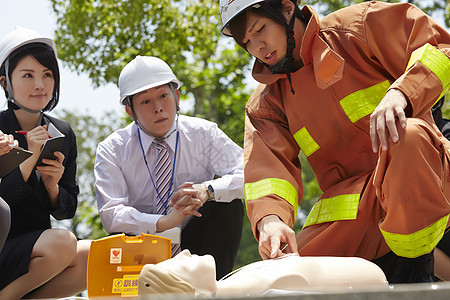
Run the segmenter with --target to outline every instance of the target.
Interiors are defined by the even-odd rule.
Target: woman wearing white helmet
[[[32,156],[3,178],[0,184],[0,195],[11,207],[11,227],[7,239],[0,255],[0,299],[18,299],[26,295],[33,298],[42,298],[70,296],[85,290],[86,286],[85,275],[89,242],[77,242],[76,238],[70,231],[61,229],[51,229],[50,214],[58,220],[72,218],[76,210],[79,190],[76,180],[76,160],[77,152],[75,134],[68,123],[44,113],[54,108],[58,104],[59,90],[59,72],[54,41],[26,28],[19,27],[0,40],[0,82],[8,99],[8,109],[0,113],[0,131],[14,135],[20,146],[33,152]],[[49,137],[47,129],[50,124],[56,127],[65,137],[61,150],[54,152],[56,159],[43,159],[43,166],[35,166],[42,146]]]
[[[256,58],[252,75],[260,83],[246,106],[245,175],[247,210],[263,259],[282,256],[282,246],[301,255],[359,256],[380,263],[391,283],[433,282],[433,250],[449,226],[450,188],[444,175],[450,162],[449,143],[437,129],[431,118],[430,108],[450,88],[450,34],[416,7],[406,3],[389,4],[377,1],[360,3],[337,11],[320,20],[312,8],[305,5],[300,11],[297,0],[220,0],[220,7],[223,23],[222,33],[233,37],[235,41]],[[302,230],[296,235],[292,229],[303,193],[302,172],[298,155],[301,150],[306,156],[323,193],[309,215]]]

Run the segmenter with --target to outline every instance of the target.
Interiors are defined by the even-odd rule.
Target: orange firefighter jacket
[[[433,170],[443,173],[447,167],[448,143],[439,132],[429,114],[430,108],[450,87],[450,34],[417,8],[408,4],[389,4],[381,2],[365,2],[336,11],[319,21],[318,15],[307,5],[301,11],[310,18],[303,39],[294,51],[300,51],[304,66],[292,74],[293,95],[285,74],[273,74],[257,60],[254,65],[252,75],[260,83],[246,105],[245,150],[245,192],[248,214],[255,235],[258,239],[257,224],[264,216],[274,214],[291,227],[294,223],[299,203],[303,196],[301,166],[298,157],[300,150],[306,155],[323,193],[307,218],[305,225],[297,238],[300,255],[322,255],[359,256],[370,259],[382,256],[395,246],[387,246],[380,232],[396,237],[400,235],[399,254],[405,256],[418,256],[420,253],[404,254],[424,242],[423,237],[438,229],[439,233],[431,241],[437,243],[445,230],[450,210],[448,196],[443,191],[448,177],[432,175],[423,162],[414,167],[414,161],[421,153],[407,160],[406,165],[411,166],[411,171],[399,172],[406,160],[391,165],[390,153],[380,155],[372,152],[369,130],[370,115],[389,89],[397,88],[408,98],[407,117],[417,119],[414,124],[427,133],[427,143],[432,144],[426,155],[436,155],[438,160]],[[425,188],[431,199],[424,200],[430,208],[411,211],[392,210],[391,217],[387,218],[390,197],[409,199],[414,198]],[[401,225],[404,219],[414,219],[413,215],[403,217],[404,213],[421,214],[426,214],[425,220],[415,225]],[[341,224],[324,236],[319,235],[335,223]],[[386,217],[386,229],[379,225]],[[416,173],[421,174],[418,182],[414,178]],[[384,194],[384,188],[389,191],[389,195]],[[396,171],[388,173],[389,168]]]

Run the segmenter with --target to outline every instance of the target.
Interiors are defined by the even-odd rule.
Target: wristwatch
[[[215,200],[215,196],[214,187],[213,189],[212,185],[209,184],[207,187],[207,191],[209,196],[208,200]]]

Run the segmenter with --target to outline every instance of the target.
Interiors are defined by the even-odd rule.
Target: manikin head
[[[127,112],[131,117],[145,133],[157,138],[163,138],[168,132],[172,126],[178,113],[179,95],[178,89],[180,84],[173,73],[171,69],[165,62],[158,58],[149,56],[138,56],[124,67],[119,77],[120,103],[125,106]]]
[[[215,277],[216,279],[215,260],[211,255],[198,255],[192,254],[186,249],[181,252],[171,259],[166,260],[154,265],[145,265],[139,277],[139,294],[153,294],[174,293],[191,295],[204,296],[211,296],[217,289]]]

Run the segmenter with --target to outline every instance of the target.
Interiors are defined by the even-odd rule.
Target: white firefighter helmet
[[[120,73],[119,79],[120,103],[124,105],[129,105],[128,101],[128,97],[145,90],[155,87],[170,83],[174,83],[176,89],[180,88],[180,82],[179,82],[168,64],[159,58],[150,56],[138,56],[127,64]]]
[[[231,36],[231,33],[229,29],[229,22],[238,15],[250,7],[259,3],[267,1],[265,0],[220,0],[220,10],[223,26],[221,30],[224,35]]]
[[[0,66],[2,65],[12,52],[24,45],[32,43],[42,43],[47,45],[51,47],[54,53],[55,57],[57,57],[55,45],[53,39],[48,37],[45,37],[35,31],[19,26],[16,27],[16,28],[0,40]]]

